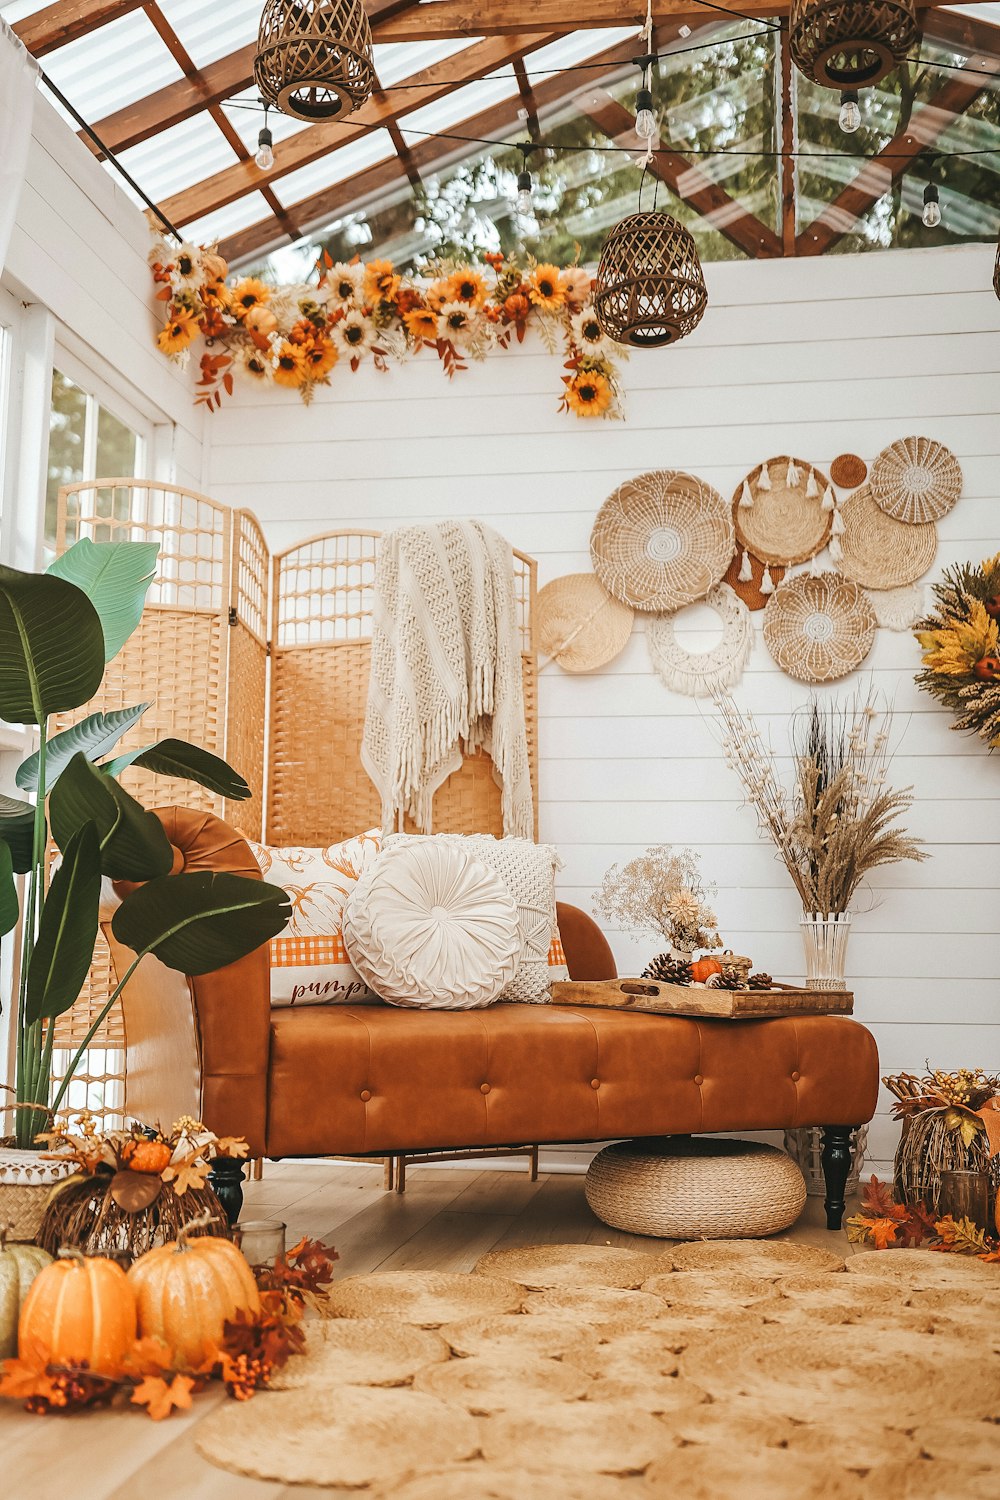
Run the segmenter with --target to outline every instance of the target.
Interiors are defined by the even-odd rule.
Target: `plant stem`
[[[136,956],[92,1024],[66,1069],[63,1079],[50,1106],[52,1113],[57,1112],[70,1084],[81,1059],[112,1007],[141,961],[153,950],[147,947]]]
[[[26,1028],[27,980],[44,898],[44,869],[46,834],[45,808],[46,794],[47,716],[39,712],[39,729],[40,733],[38,779],[34,805],[32,863],[28,884],[19,984],[17,1031],[16,1100],[20,1103],[34,1103],[37,1084],[37,1049],[40,1038],[32,1035],[34,1028]],[[15,1137],[19,1147],[29,1148],[34,1138],[34,1112],[18,1111],[15,1123]]]

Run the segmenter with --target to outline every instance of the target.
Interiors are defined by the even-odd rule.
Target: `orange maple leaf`
[[[150,1336],[136,1340],[126,1355],[123,1363],[125,1370],[146,1376],[169,1370],[173,1367],[174,1355],[165,1342],[159,1338]]]
[[[149,1416],[156,1421],[169,1417],[173,1409],[189,1409],[192,1404],[191,1392],[195,1382],[187,1376],[176,1375],[169,1385],[161,1376],[147,1376],[131,1395],[131,1404],[146,1405]]]
[[[44,1368],[25,1360],[16,1358],[3,1361],[3,1373],[0,1379],[0,1397],[16,1400],[23,1400],[35,1396],[50,1397],[54,1390],[54,1382]]]
[[[897,1235],[898,1221],[893,1218],[876,1218],[870,1220],[870,1226],[873,1242],[876,1250],[884,1250],[895,1244]]]
[[[873,1175],[863,1189],[861,1202],[862,1210],[866,1216],[902,1221],[908,1216],[906,1208],[896,1203],[893,1198],[891,1188]]]

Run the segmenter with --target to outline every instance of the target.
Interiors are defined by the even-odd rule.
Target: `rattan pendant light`
[[[604,334],[616,342],[644,349],[673,343],[695,330],[708,305],[707,290],[693,235],[669,214],[653,210],[630,215],[614,227],[604,244],[598,269],[593,301],[597,317]]]
[[[995,264],[993,280],[993,289],[998,299],[1000,299],[1000,243],[998,243],[996,260]]]
[[[370,23],[363,0],[266,0],[262,14],[254,65],[254,79],[264,102],[300,120],[317,121],[346,116],[363,104],[372,94],[375,80]]]
[[[914,0],[791,0],[789,19],[789,49],[796,66],[810,80],[836,90],[852,90],[873,85],[894,69],[919,42],[920,33]]]

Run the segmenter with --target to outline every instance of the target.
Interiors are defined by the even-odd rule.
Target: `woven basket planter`
[[[627,217],[612,229],[603,247],[596,278],[594,309],[603,332],[615,342],[648,349],[672,343],[693,332],[708,306],[707,290],[693,235],[669,214],[658,212],[640,212]]]
[[[814,1126],[784,1131],[784,1148],[799,1167],[805,1180],[807,1195],[825,1197],[826,1186],[822,1163],[822,1127]],[[851,1166],[847,1178],[845,1193],[848,1198],[859,1191],[861,1174],[866,1157],[869,1126],[863,1125],[854,1132]]]
[[[967,1147],[959,1131],[947,1126],[945,1109],[928,1109],[905,1119],[894,1162],[894,1189],[897,1200],[904,1203],[924,1202],[932,1212],[938,1213],[942,1171],[967,1170],[991,1173],[995,1188],[999,1185],[1000,1159],[991,1159],[986,1132],[979,1133]]]
[[[342,117],[357,109],[372,93],[375,83],[370,22],[362,0],[266,0],[261,17],[253,75],[264,102],[295,118],[311,122]]]
[[[43,1159],[40,1152],[2,1146],[0,1150],[0,1223],[10,1226],[7,1236],[11,1241],[34,1242],[40,1230],[49,1196],[54,1186],[75,1169],[75,1164]]]
[[[789,48],[795,64],[808,79],[832,89],[847,90],[871,86],[891,72],[919,42],[920,34],[913,0],[792,0],[789,17]]]
[[[771,1146],[723,1138],[666,1137],[661,1139],[620,1142],[605,1148],[592,1160],[585,1183],[586,1200],[597,1217],[611,1226],[630,1233],[680,1240],[753,1238],[776,1233],[796,1222],[806,1202],[806,1185],[800,1170],[787,1154]]]

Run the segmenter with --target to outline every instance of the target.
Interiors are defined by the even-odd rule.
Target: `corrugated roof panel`
[[[512,67],[508,66],[484,78],[455,89],[444,98],[404,116],[398,121],[401,132],[411,131],[415,133],[444,131],[494,104],[517,94],[518,86]]]
[[[203,67],[223,56],[256,42],[263,0],[248,5],[247,0],[213,0],[209,5],[203,0],[159,0],[160,9],[197,66]]]
[[[183,73],[142,11],[137,10],[45,56],[42,64],[45,71],[87,121],[94,122],[164,86],[183,78]]]
[[[236,154],[208,115],[201,114],[179,124],[122,153],[119,159],[136,180],[154,200],[161,201],[224,168],[233,166],[237,160]]]
[[[274,182],[273,189],[281,202],[291,209],[294,204],[365,169],[394,154],[394,146],[387,132],[379,129]]]
[[[615,28],[578,30],[530,53],[525,58],[525,67],[531,82],[538,82],[587,59],[614,47],[630,38],[635,38],[638,45],[638,28],[634,26]],[[581,88],[588,82],[588,73],[584,68],[575,74],[567,74],[567,87],[575,80]],[[526,26],[530,21],[530,11],[526,16]]]
[[[36,0],[8,0],[8,3],[0,4],[0,16],[12,27],[27,17],[35,14],[45,7]]]
[[[209,245],[215,242],[265,219],[273,213],[270,206],[258,192],[254,192],[213,213],[190,223],[184,227],[185,236],[194,244]],[[282,234],[280,226],[275,222],[275,236]]]
[[[376,45],[373,49],[376,71],[381,83],[386,86],[433,65],[464,50],[481,39],[461,37],[421,42],[395,43]]]
[[[259,94],[254,86],[226,101],[223,107],[230,122],[237,131],[249,150],[256,152],[258,134],[264,123],[264,113],[259,104]],[[287,139],[310,127],[308,122],[300,121],[273,109],[268,111],[268,123],[276,148],[280,141]],[[252,108],[242,107],[251,104]]]

